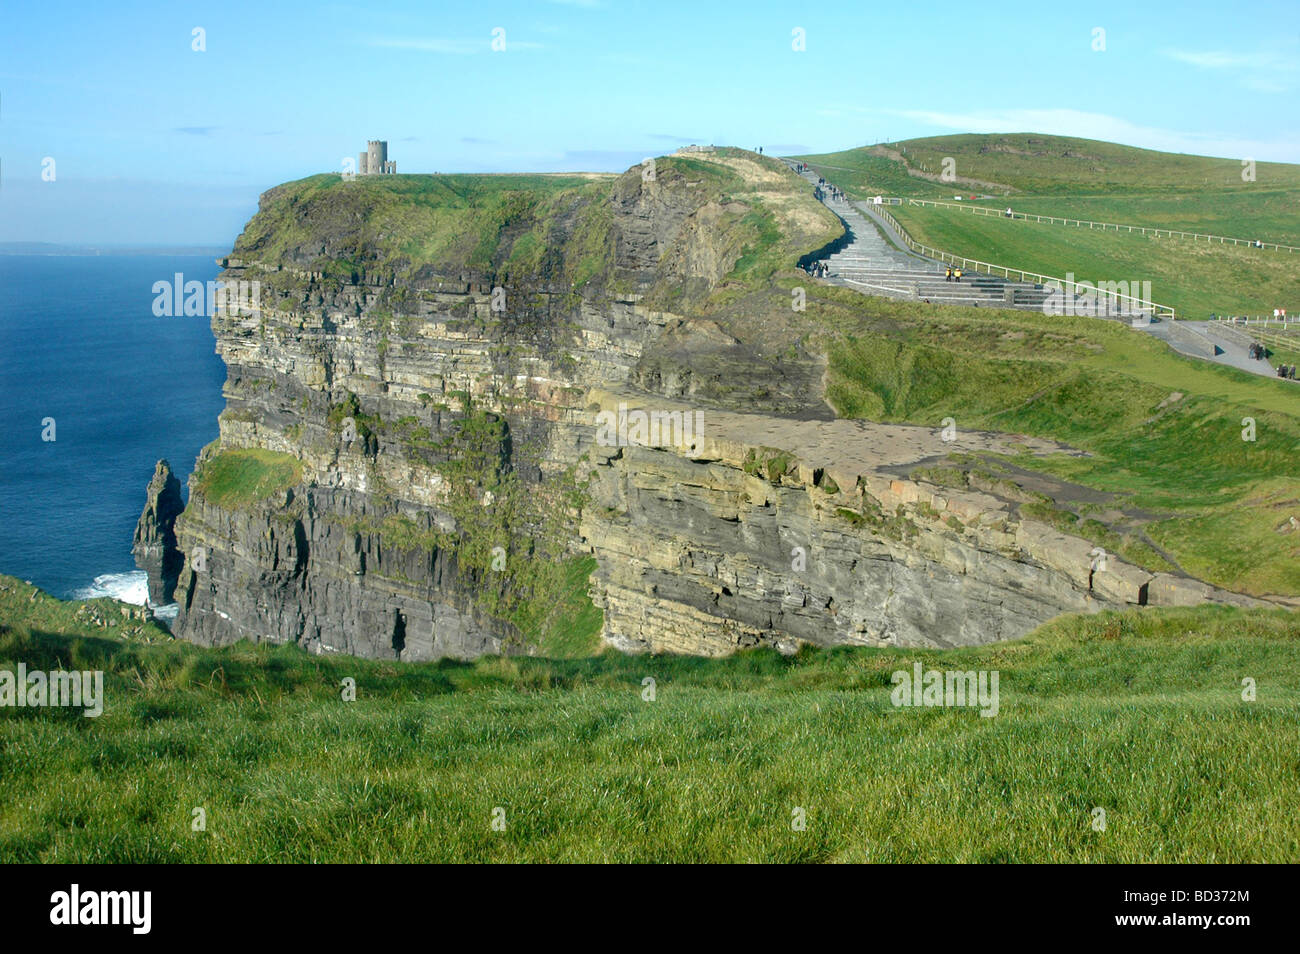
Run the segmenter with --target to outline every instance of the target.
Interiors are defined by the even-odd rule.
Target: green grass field
[[[1106,507],[1062,498],[1029,505],[1034,514],[1152,570],[1182,570],[1240,593],[1300,595],[1300,538],[1289,521],[1300,514],[1295,462],[1300,452],[1300,394],[1286,384],[1176,355],[1159,342],[1112,322],[875,301],[867,308],[851,293],[821,292],[818,311],[832,329],[827,395],[842,415],[933,425],[950,415],[968,427],[1049,437],[1088,451],[1090,456],[1033,461],[957,460],[953,467],[960,476],[1013,481],[1016,466],[1110,495]],[[965,136],[898,144],[914,169],[954,156],[958,173],[1024,190],[987,204],[1017,209],[1286,241],[1299,235],[1300,166],[1259,164],[1256,183],[1243,183],[1235,163],[1052,137]],[[919,242],[991,262],[1083,281],[1151,281],[1151,297],[1186,317],[1294,310],[1300,257],[1287,253],[982,216],[959,210],[902,205],[890,209]],[[862,196],[883,192],[935,197],[940,185],[909,176],[901,160],[866,149],[805,158],[831,180]],[[1290,340],[1271,341],[1275,362],[1288,360]],[[1241,439],[1247,418],[1264,428],[1253,443]]]
[[[1020,641],[974,649],[931,651],[851,649],[803,652],[792,658],[755,650],[723,659],[606,655],[573,661],[518,658],[402,665],[239,645],[219,650],[125,638],[83,619],[80,604],[58,603],[9,578],[0,578],[0,667],[104,669],[106,712],[95,720],[61,708],[0,710],[0,860],[7,862],[731,861],[1289,862],[1300,849],[1300,653],[1300,615],[1208,607],[1061,619]],[[920,662],[928,669],[998,671],[998,715],[983,719],[975,708],[900,708],[891,704],[891,674]],[[342,700],[346,678],[356,680],[356,701]],[[1256,698],[1243,699],[1243,679],[1255,680]],[[194,831],[194,809],[203,809],[206,828]],[[654,700],[647,701],[645,678],[655,679]]]
[[[1236,246],[1209,244],[1188,239],[1145,236],[1135,233],[1094,230],[972,214],[961,210],[903,205],[889,209],[916,241],[953,253],[1062,278],[1073,272],[1076,281],[1151,282],[1151,300],[1174,307],[1179,317],[1204,319],[1213,314],[1270,314],[1274,307],[1300,307],[1300,255]]]
[[[1015,211],[1121,225],[1135,225],[1275,243],[1300,247],[1300,191],[1261,187],[1256,189],[1185,195],[1087,196],[1015,196],[1010,199],[975,201],[972,205],[1003,209],[1010,205]],[[1300,272],[1300,254],[1290,252],[1293,274]]]

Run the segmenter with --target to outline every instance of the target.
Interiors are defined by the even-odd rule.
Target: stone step
[[[1050,294],[1039,285],[968,271],[959,282],[944,279],[947,264],[905,251],[889,241],[869,216],[848,201],[823,200],[824,204],[842,219],[851,234],[849,245],[822,260],[828,268],[830,280],[869,292],[916,300],[927,299],[933,303],[982,304],[1039,310]],[[801,175],[816,186],[817,176],[810,172]]]

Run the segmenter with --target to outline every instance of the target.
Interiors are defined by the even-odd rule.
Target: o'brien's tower
[[[387,142],[379,140],[370,140],[367,145],[367,149],[358,155],[358,175],[396,174],[396,162],[387,160]]]

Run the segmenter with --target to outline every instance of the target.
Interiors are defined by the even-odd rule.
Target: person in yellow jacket
[[[957,268],[954,273],[954,277],[955,281],[960,282],[962,275],[962,270],[959,268]]]

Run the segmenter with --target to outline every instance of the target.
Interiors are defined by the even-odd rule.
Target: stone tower
[[[357,173],[363,175],[396,174],[396,162],[387,160],[387,142],[380,140],[370,140],[367,145],[367,149],[359,154]]]

